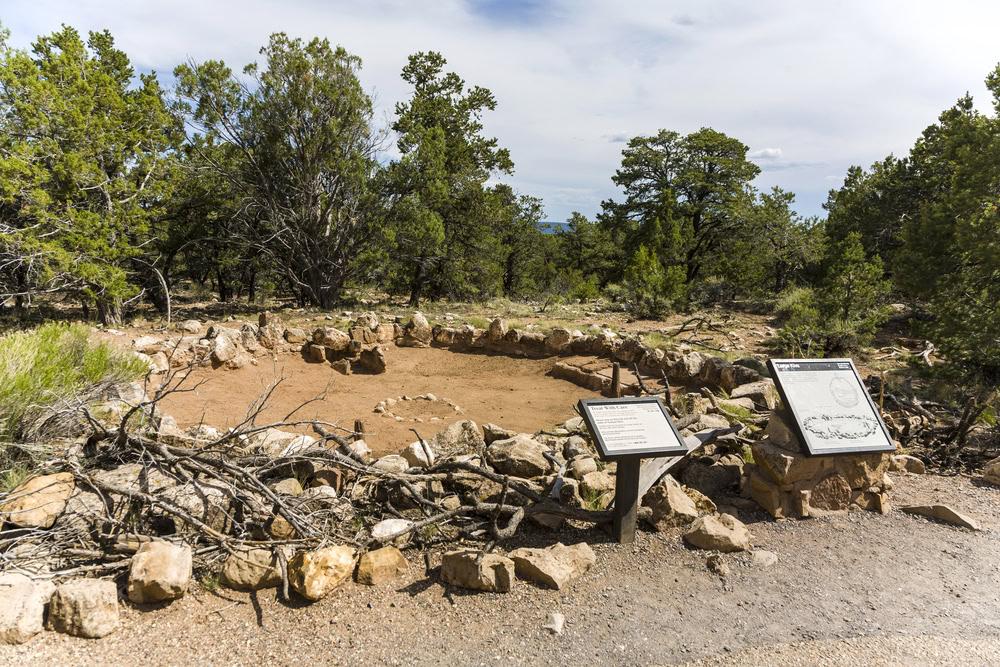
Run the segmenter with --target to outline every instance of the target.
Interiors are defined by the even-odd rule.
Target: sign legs
[[[614,535],[621,544],[632,543],[635,539],[639,498],[639,475],[641,461],[640,457],[627,457],[617,461],[614,518]]]

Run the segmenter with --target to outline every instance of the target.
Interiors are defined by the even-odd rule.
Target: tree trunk
[[[416,265],[408,307],[415,308],[419,307],[420,296],[426,277],[426,271],[424,267],[425,256],[423,254]]]
[[[221,302],[228,302],[231,298],[231,291],[221,269],[217,269],[216,273],[217,285],[219,296]]]
[[[122,304],[119,299],[114,299],[100,298],[96,300],[99,321],[105,326],[121,326],[123,321]]]

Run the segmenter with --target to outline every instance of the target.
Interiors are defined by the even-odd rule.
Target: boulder
[[[718,496],[738,483],[740,475],[739,470],[728,464],[703,459],[691,462],[681,473],[681,480],[687,487],[695,489],[707,496],[712,497]]]
[[[426,441],[422,444],[419,440],[412,443],[401,451],[399,454],[408,463],[409,467],[428,467],[434,464],[436,459],[434,452]]]
[[[51,582],[44,581],[35,582],[22,575],[12,573],[0,576],[0,598],[3,602],[0,606],[0,643],[11,644],[23,644],[39,633],[44,627],[45,608],[53,594],[55,587]]]
[[[547,352],[551,354],[560,353],[566,351],[573,337],[569,330],[561,328],[555,328],[544,339],[544,347]]]
[[[298,593],[308,600],[313,601],[320,600],[351,577],[354,570],[356,559],[356,550],[349,546],[334,546],[311,551],[303,551],[296,554],[288,564],[289,583]]]
[[[539,476],[547,474],[551,468],[549,461],[544,457],[543,452],[549,451],[547,447],[527,435],[519,435],[512,438],[493,442],[486,450],[486,460],[498,473],[527,478]]]
[[[387,367],[385,353],[385,348],[381,345],[377,345],[371,348],[362,350],[359,359],[360,365],[372,373],[379,374],[384,373]]]
[[[189,319],[182,322],[178,325],[178,329],[187,333],[200,333],[203,324],[198,320],[193,319]]]
[[[441,458],[470,454],[477,454],[482,453],[485,443],[477,424],[471,420],[465,419],[454,422],[442,431],[431,437],[428,442],[433,451]]]
[[[408,347],[428,347],[432,339],[432,330],[427,320],[423,314],[418,311],[413,316],[408,324],[404,327],[402,339],[397,343],[401,346]]]
[[[116,584],[112,581],[95,579],[77,579],[61,584],[56,588],[49,605],[48,627],[56,631],[76,636],[95,638],[105,637],[119,627],[120,618]]]
[[[245,591],[276,587],[281,584],[281,571],[276,554],[270,549],[249,549],[230,554],[225,560],[221,574],[221,582],[230,589]]]
[[[501,318],[495,318],[490,325],[487,332],[487,336],[489,341],[496,343],[503,341],[508,332],[508,327],[506,322]]]
[[[848,509],[852,498],[852,487],[840,473],[832,473],[821,480],[808,492],[809,515],[816,515],[815,510],[830,512],[840,512]]]
[[[211,358],[215,364],[225,364],[234,360],[241,351],[234,340],[228,336],[220,335],[214,339],[214,343],[212,347]]]
[[[64,511],[68,500],[76,487],[72,473],[64,472],[49,475],[33,476],[24,481],[8,494],[8,500],[0,506],[0,523],[4,520],[24,528],[50,528]]]
[[[295,478],[286,478],[273,485],[272,489],[276,493],[282,495],[298,496],[303,493],[303,489],[299,481]]]
[[[379,317],[372,311],[367,311],[360,314],[354,321],[354,326],[357,327],[366,328],[373,331],[379,327]]]
[[[762,379],[758,381],[736,387],[730,394],[730,398],[750,398],[758,406],[766,406],[767,409],[773,410],[776,406],[779,398],[773,380],[769,379]]]
[[[407,560],[395,546],[386,546],[379,549],[365,553],[359,561],[357,573],[357,583],[369,585],[378,585],[391,580],[405,573],[408,566]]]
[[[671,379],[684,381],[699,377],[703,365],[706,359],[705,355],[697,352],[692,352],[683,356],[673,363],[668,372]]]
[[[378,459],[372,464],[374,468],[388,472],[394,472],[398,473],[405,472],[410,466],[409,462],[400,455],[387,455]]]
[[[586,474],[599,471],[596,461],[591,456],[578,456],[571,461],[568,467],[571,475],[578,480],[582,480]]]
[[[791,417],[782,410],[772,410],[764,433],[767,439],[774,445],[783,449],[798,453],[805,453],[804,449],[789,425],[791,422]]]
[[[721,381],[720,386],[727,392],[731,392],[738,387],[743,385],[752,383],[760,380],[761,376],[757,371],[742,365],[729,364],[722,368],[720,376]]]
[[[585,474],[580,480],[580,491],[583,496],[598,497],[604,497],[609,501],[615,492],[615,478],[606,471],[596,471]]]
[[[348,334],[333,327],[323,327],[316,329],[313,333],[313,343],[324,348],[334,355],[343,353],[350,348],[351,339]]]
[[[722,383],[722,376],[724,369],[732,365],[727,361],[720,357],[710,357],[704,361],[698,375],[698,378],[703,386],[720,387]]]
[[[512,589],[515,579],[515,564],[511,559],[495,554],[484,554],[475,550],[456,550],[443,554],[441,569],[441,579],[447,583],[466,588],[491,592],[508,592]]]
[[[559,590],[569,582],[584,575],[596,562],[596,556],[588,544],[583,542],[570,546],[558,543],[547,548],[517,548],[508,555],[514,563],[516,573],[519,578],[529,580]]]
[[[762,473],[779,485],[788,485],[812,479],[831,466],[831,457],[810,457],[776,446],[770,439],[766,438],[753,443],[751,447],[755,462]]]
[[[394,341],[396,337],[395,329],[395,325],[391,323],[387,323],[378,325],[375,332],[376,336],[376,340],[380,343],[390,343]]]
[[[889,469],[894,472],[908,472],[916,474],[924,474],[926,471],[926,467],[923,461],[911,455],[900,454],[891,456],[891,461]]]
[[[283,335],[285,341],[291,344],[301,344],[306,343],[309,335],[305,330],[298,328],[290,328],[284,330]]]
[[[142,336],[132,341],[132,348],[140,353],[148,355],[163,351],[165,342],[161,339],[153,336]]]
[[[708,515],[696,519],[684,536],[685,541],[698,548],[726,552],[751,550],[750,544],[751,536],[745,525],[730,515],[724,514],[718,516]]]
[[[979,531],[980,527],[977,521],[945,505],[912,505],[899,507],[904,512],[919,515],[945,522],[956,526],[968,528],[975,531]]]
[[[156,602],[180,598],[186,593],[192,575],[192,551],[190,546],[174,544],[157,540],[142,544],[131,560],[127,591],[129,599],[136,603]]]
[[[1000,486],[1000,456],[987,462],[983,470],[982,481],[994,485]]]
[[[149,362],[150,369],[153,374],[158,374],[167,372],[170,368],[170,361],[164,352],[157,352],[149,356],[150,361]]]
[[[593,448],[589,446],[587,440],[578,435],[572,435],[564,442],[562,450],[564,458],[568,460],[579,456],[593,453]]]
[[[250,452],[275,457],[280,456],[287,446],[297,438],[298,434],[283,431],[273,428],[268,429],[254,433],[247,439],[247,448]]]
[[[494,424],[487,424],[483,426],[483,435],[485,444],[489,445],[498,440],[504,440],[516,437],[518,433],[509,429],[504,428]]]
[[[352,375],[352,369],[349,360],[345,359],[341,359],[330,363],[333,370],[343,375]]]
[[[642,499],[642,504],[652,510],[649,522],[660,532],[666,532],[669,528],[691,523],[701,515],[695,502],[669,474],[659,483],[653,486]]]

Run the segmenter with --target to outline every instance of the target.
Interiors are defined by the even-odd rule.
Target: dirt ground
[[[0,664],[176,664],[180,665],[423,664],[460,665],[672,664],[700,660],[713,665],[803,664],[996,664],[1000,626],[1000,489],[978,485],[966,477],[895,475],[894,504],[941,502],[978,519],[983,531],[973,532],[892,510],[889,516],[860,512],[843,517],[778,522],[755,510],[739,513],[752,532],[755,549],[774,551],[779,561],[770,567],[755,565],[747,553],[723,556],[732,573],[724,579],[705,568],[706,552],[687,548],[677,534],[640,533],[635,545],[616,545],[599,529],[564,528],[557,533],[528,531],[500,549],[588,541],[598,554],[596,567],[561,592],[518,581],[510,594],[477,593],[443,585],[438,577],[439,552],[432,553],[432,570],[426,576],[419,552],[409,550],[410,571],[401,579],[374,589],[349,583],[319,603],[281,602],[273,589],[251,594],[197,590],[172,604],[139,606],[123,602],[122,628],[102,640],[84,640],[47,631],[21,647],[0,647]],[[551,635],[542,628],[550,611],[566,615],[563,634]]]
[[[600,394],[547,375],[558,358],[533,360],[483,354],[456,353],[437,348],[418,349],[386,346],[388,372],[379,375],[365,374],[340,375],[327,364],[308,363],[299,355],[283,354],[272,364],[262,357],[257,365],[233,371],[198,369],[184,384],[191,387],[204,380],[195,391],[173,394],[163,401],[162,409],[184,427],[205,423],[220,428],[233,426],[245,414],[246,408],[277,378],[284,378],[256,423],[263,424],[283,420],[295,407],[326,392],[326,400],[309,404],[293,416],[297,419],[318,419],[353,428],[354,419],[362,419],[370,435],[364,439],[377,456],[397,452],[415,440],[411,427],[427,438],[459,419],[471,419],[478,424],[493,423],[517,431],[530,433],[550,428],[576,415],[573,407],[580,398],[599,398]],[[403,401],[390,409],[405,420],[401,421],[372,412],[378,402],[387,398],[424,395],[433,393],[440,401]],[[461,414],[448,406],[444,398],[461,407]]]

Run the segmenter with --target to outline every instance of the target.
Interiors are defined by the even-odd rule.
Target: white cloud
[[[764,171],[755,183],[761,190],[776,185],[795,192],[801,213],[821,215],[830,176],[854,164],[867,165],[891,152],[904,155],[921,131],[968,89],[988,109],[983,79],[998,61],[994,27],[1000,23],[1000,3],[956,0],[945,10],[929,0],[871,2],[803,3],[781,0],[699,2],[695,0],[600,2],[596,0],[520,0],[514,3],[450,0],[422,3],[400,0],[349,1],[179,0],[171,2],[36,0],[6,7],[2,23],[13,31],[11,42],[20,47],[66,23],[83,31],[108,28],[139,69],[156,69],[166,80],[175,65],[186,60],[223,59],[236,70],[253,60],[271,32],[281,30],[298,37],[324,36],[363,58],[362,84],[377,92],[380,109],[387,114],[410,92],[398,75],[409,54],[419,50],[440,50],[466,82],[492,89],[499,106],[483,118],[486,130],[511,151],[517,169],[510,184],[526,193],[544,198],[549,219],[564,220],[573,209],[592,216],[603,199],[618,196],[610,179],[621,160],[621,140],[665,128],[687,133],[708,125],[753,146],[780,147],[797,161],[759,155]]]
[[[782,158],[783,152],[781,148],[762,148],[748,153],[748,158],[753,159],[757,159],[770,160]]]

